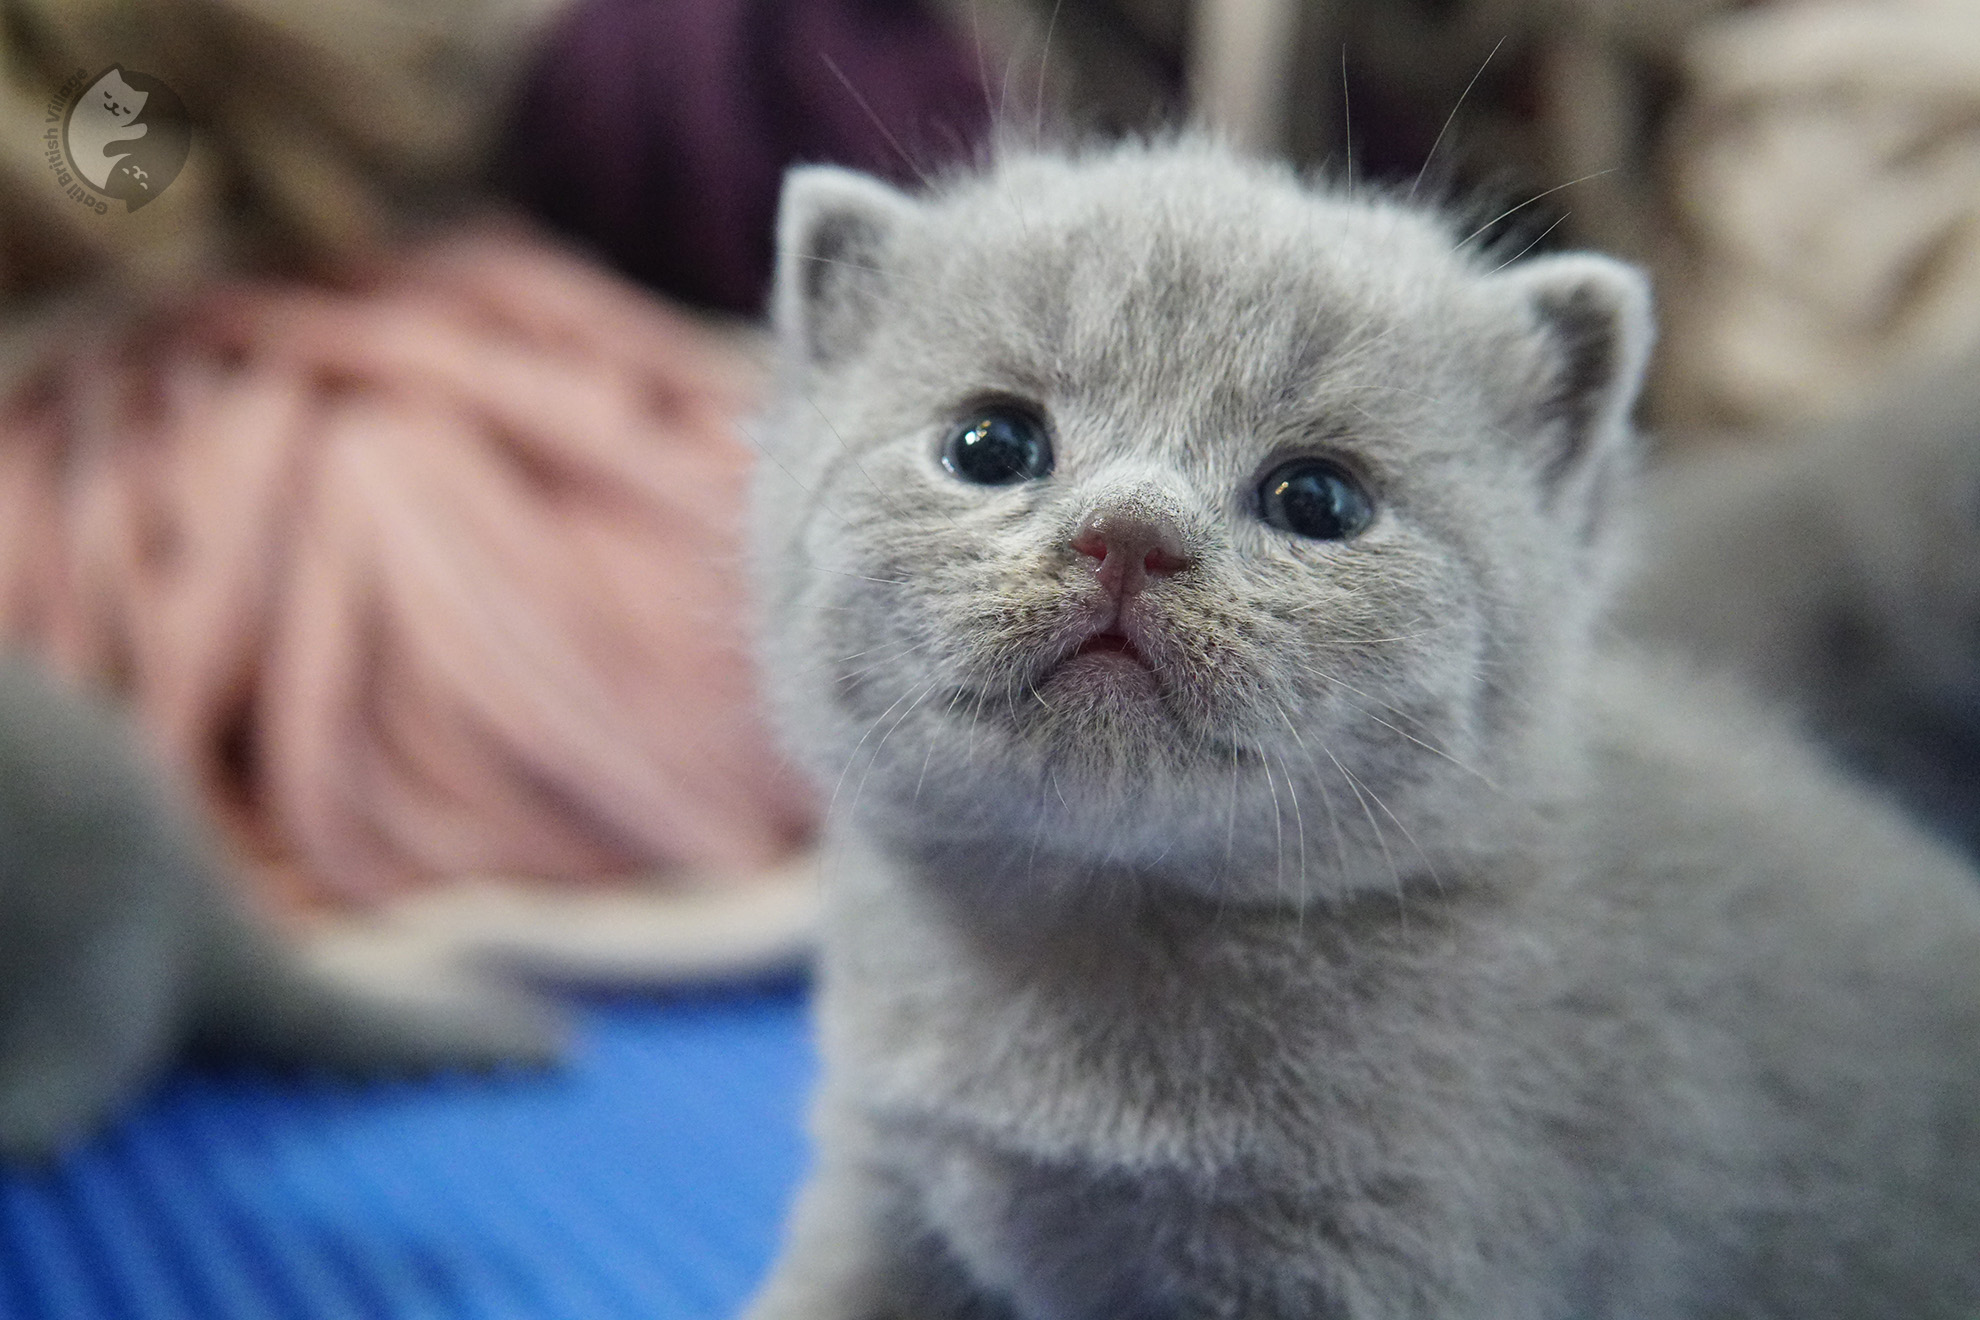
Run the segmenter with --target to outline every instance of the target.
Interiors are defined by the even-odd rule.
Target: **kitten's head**
[[[86,101],[96,113],[118,125],[130,125],[141,114],[149,97],[149,93],[130,84],[121,68],[113,66],[100,77],[87,94]]]
[[[1025,868],[1043,859],[1148,870],[1234,898],[1300,897],[1409,882],[1445,858],[1493,845],[1491,827],[1550,773],[1599,588],[1598,527],[1628,453],[1628,416],[1649,341],[1646,288],[1630,269],[1591,256],[1549,257],[1498,270],[1429,214],[1307,189],[1286,172],[1236,161],[1205,144],[1125,147],[1079,160],[1019,156],[918,199],[836,169],[797,170],[784,192],[775,311],[785,371],[756,495],[769,677],[796,749],[861,826],[915,847],[967,847]]]

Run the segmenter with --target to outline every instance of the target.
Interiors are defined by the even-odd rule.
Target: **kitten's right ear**
[[[893,235],[918,211],[917,203],[901,192],[869,176],[834,167],[811,166],[792,169],[786,176],[780,206],[773,318],[779,339],[805,363],[824,364],[845,358],[859,346],[875,322],[888,278],[887,257]]]
[[[1577,506],[1588,537],[1603,521],[1623,478],[1634,465],[1636,438],[1629,419],[1642,386],[1654,331],[1648,282],[1638,269],[1611,258],[1585,253],[1563,253],[1519,263],[1492,277],[1509,287],[1534,331],[1539,371],[1530,382],[1517,433],[1534,433],[1542,444],[1535,457],[1549,499]]]

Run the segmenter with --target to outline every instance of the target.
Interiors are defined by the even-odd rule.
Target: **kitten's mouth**
[[[1067,659],[1074,659],[1094,655],[1113,655],[1147,666],[1148,662],[1129,637],[1117,631],[1109,630],[1094,635],[1078,646]]]
[[[1116,624],[1089,636],[1049,667],[1042,678],[1047,689],[1056,691],[1087,690],[1095,695],[1137,693],[1150,697],[1157,696],[1160,688],[1155,665],[1127,633]]]
[[[1175,728],[1179,713],[1172,705],[1173,668],[1167,660],[1171,645],[1162,620],[1123,618],[1117,613],[1074,622],[1075,631],[1059,639],[1057,647],[1039,656],[1040,664],[1025,686],[1037,702],[1011,703],[1011,717],[1027,727],[1041,722],[1043,731],[1073,744],[1066,748],[1115,746],[1118,737],[1136,735],[1168,740]]]

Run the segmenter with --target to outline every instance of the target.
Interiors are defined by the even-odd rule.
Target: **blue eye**
[[[945,468],[963,480],[982,485],[1003,485],[1043,477],[1052,470],[1053,456],[1042,422],[1017,407],[998,405],[983,408],[971,414],[951,433],[942,455]]]
[[[1260,517],[1271,526],[1311,539],[1344,541],[1360,533],[1374,519],[1374,503],[1359,481],[1338,463],[1318,458],[1300,458],[1281,465],[1266,476],[1258,491]]]

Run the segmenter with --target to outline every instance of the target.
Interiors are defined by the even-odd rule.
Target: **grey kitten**
[[[184,1046],[350,1070],[389,1071],[547,1061],[556,1051],[557,1026],[536,1007],[510,998],[412,997],[388,987],[351,985],[305,963],[300,953],[248,918],[225,886],[213,848],[135,748],[117,714],[58,686],[20,657],[0,657],[0,1159],[45,1157],[93,1130]]]
[[[1962,1317],[1980,1310],[1980,898],[1965,868],[1732,694],[1591,644],[1611,558],[1604,532],[1630,469],[1629,413],[1652,331],[1642,279],[1605,258],[1562,255],[1499,268],[1430,216],[1386,200],[1334,195],[1193,141],[1064,158],[1019,154],[916,199],[835,169],[794,172],[784,194],[775,308],[785,372],[756,495],[768,684],[793,747],[833,798],[818,1006],[824,1058],[817,1167],[752,1320],[1312,1320],[1316,1317]]]
[[[1642,554],[1628,584],[1620,622],[1635,634],[1683,646],[1707,662],[1728,666],[1795,711],[1829,747],[1971,855],[1980,857],[1980,377],[1971,361],[1942,377],[1920,381],[1867,413],[1787,442],[1676,460],[1653,471],[1638,516]]]

